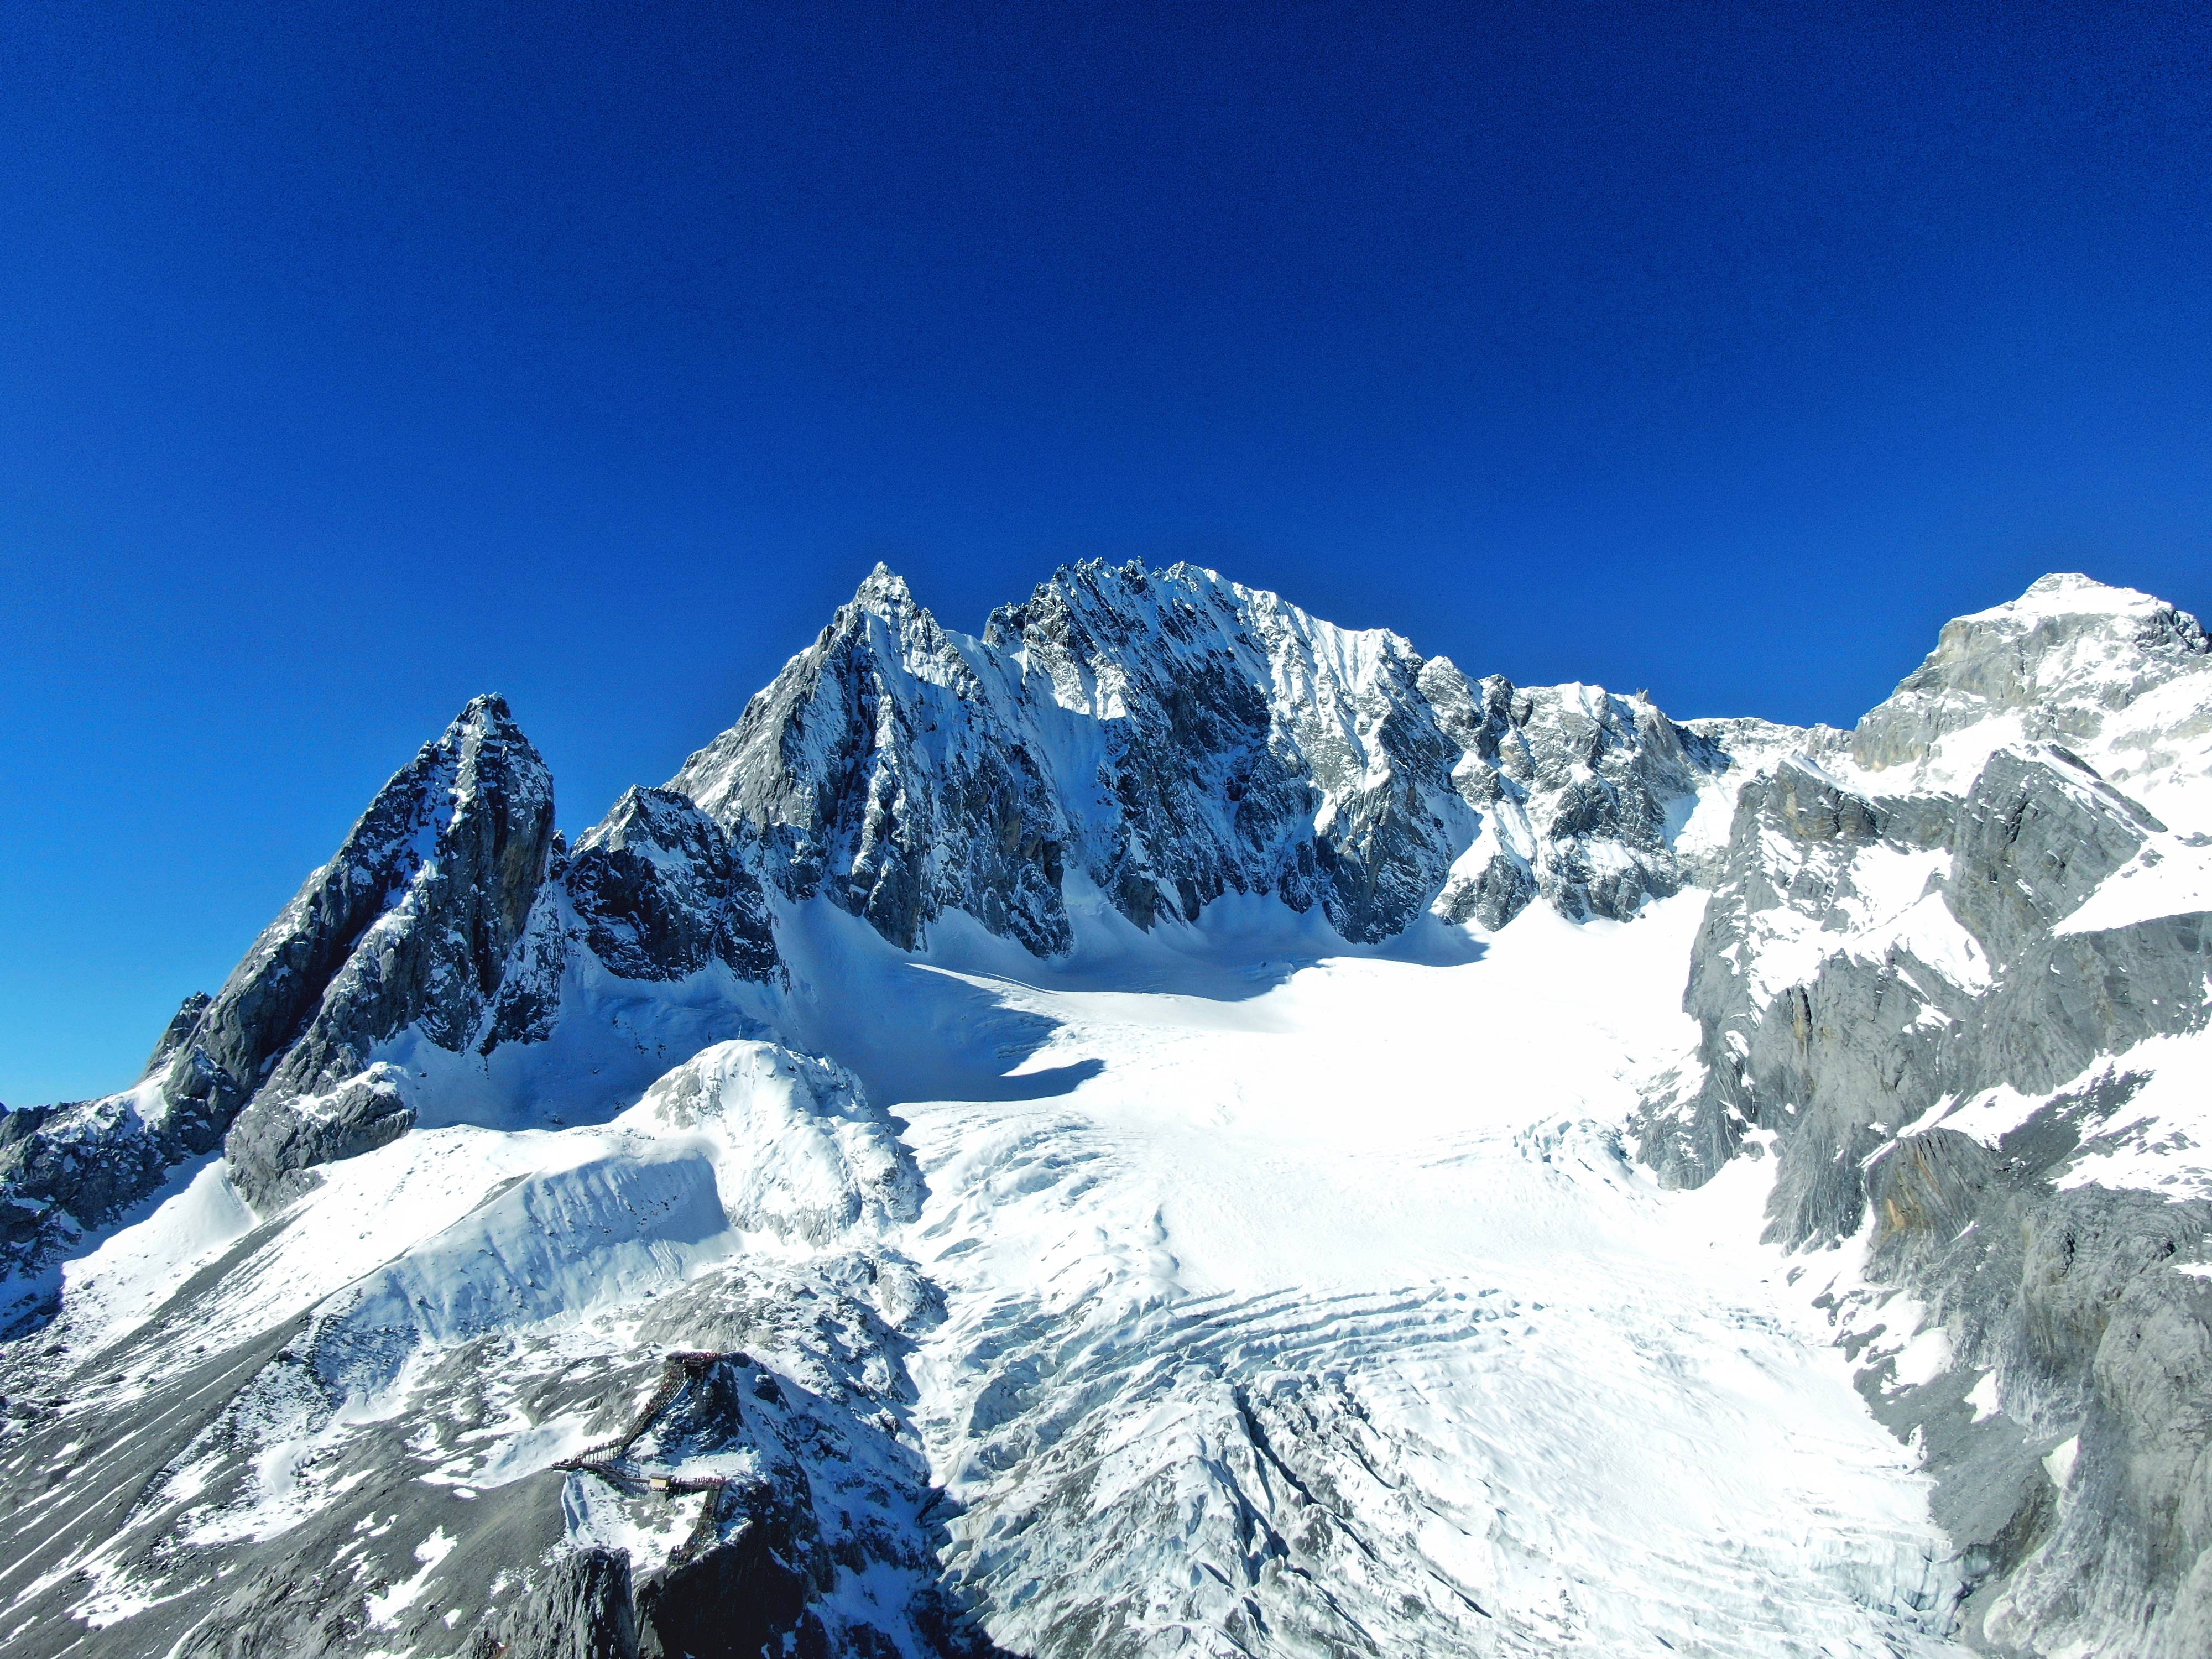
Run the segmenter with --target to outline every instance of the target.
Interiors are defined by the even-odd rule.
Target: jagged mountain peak
[[[1062,567],[1022,602],[994,610],[980,640],[948,633],[906,598],[848,605],[724,734],[689,760],[668,787],[760,848],[760,870],[795,900],[825,893],[904,949],[921,945],[935,917],[956,908],[1042,956],[1074,947],[1065,877],[1079,872],[1137,927],[1198,920],[1206,906],[1229,895],[1273,896],[1301,914],[1318,906],[1346,939],[1370,943],[1401,933],[1431,907],[1448,920],[1501,926],[1540,893],[1570,915],[1623,916],[1680,884],[1676,806],[1729,770],[1723,746],[1676,726],[1649,703],[1584,687],[1523,690],[1495,676],[1478,683],[1390,630],[1337,628],[1275,594],[1186,562],[1161,569],[1092,560]]]
[[[2038,578],[2016,599],[1954,620],[1967,623],[2003,617],[2023,620],[2044,616],[2113,615],[2173,611],[2174,607],[2152,595],[2133,588],[2106,583],[2079,572],[2052,572]]]
[[[520,729],[506,697],[499,692],[483,692],[472,696],[449,727],[449,733],[466,729],[520,734]]]
[[[860,610],[895,620],[919,608],[906,578],[892,570],[885,562],[878,561],[856,589],[852,604]]]
[[[1245,586],[1210,568],[1182,560],[1158,569],[1135,559],[1119,564],[1096,558],[1061,566],[1023,603],[994,611],[983,636],[987,644],[1018,648],[1030,627],[1058,617],[1079,619],[1102,644],[1228,647],[1238,644],[1261,648],[1260,636],[1273,633],[1294,637],[1340,665],[1383,656],[1421,660],[1408,640],[1388,629],[1351,629],[1324,620],[1273,591]]]
[[[672,823],[698,816],[698,808],[689,798],[662,788],[633,785],[624,791],[602,819],[577,837],[571,853],[576,856],[601,847],[626,848],[642,841],[658,845],[668,844]]]
[[[2041,655],[2069,650],[2085,636],[2095,635],[2117,649],[2126,647],[2166,657],[2201,657],[2212,651],[2212,643],[2197,618],[2166,601],[2136,589],[2107,584],[2079,573],[2051,573],[2036,580],[2017,599],[1953,619],[1941,629],[1936,649],[1903,684],[1963,678],[1961,671],[1977,657],[2002,649]]]
[[[1862,719],[1850,742],[1853,759],[1874,771],[1904,769],[1911,781],[1884,786],[1961,792],[1995,750],[2008,744],[2050,741],[2075,750],[2109,778],[2143,780],[2154,794],[2212,789],[2212,767],[2191,738],[2212,720],[2212,642],[2196,617],[2153,596],[2069,572],[2039,578],[2019,599],[1947,623],[1934,650],[1888,699]]]

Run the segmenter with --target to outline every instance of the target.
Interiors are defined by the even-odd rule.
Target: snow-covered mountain
[[[1401,933],[1425,911],[1503,927],[1539,893],[1565,915],[1624,918],[1684,880],[1668,815],[1729,769],[1727,753],[1636,700],[1578,685],[1522,691],[1497,676],[1477,682],[1391,633],[1346,631],[1200,568],[1086,566],[1061,571],[1024,604],[994,611],[980,641],[947,632],[880,566],[817,641],[670,783],[736,835],[758,837],[771,878],[793,899],[823,895],[909,950],[949,908],[1047,957],[1072,951],[1071,890],[1094,890],[1139,929],[1170,916],[1192,922],[1224,895],[1274,895],[1297,914],[1317,908],[1346,941],[1369,944]]]
[[[479,698],[397,775],[215,994],[187,1000],[131,1089],[0,1117],[7,1344],[0,1364],[0,1648],[26,1655],[1921,1654],[2173,1655],[2212,1650],[2212,642],[2171,605],[2069,575],[1944,629],[1936,652],[1853,731],[1667,719],[1644,697],[1472,678],[1392,633],[1346,631],[1207,571],[1080,565],[959,635],[884,569],[665,788],[632,790],[570,848],[555,830],[550,775],[499,698]]]

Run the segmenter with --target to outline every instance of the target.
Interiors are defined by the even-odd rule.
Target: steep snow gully
[[[13,1656],[606,1656],[2191,1655],[2212,1653],[2211,643],[2194,619],[2148,596],[2063,574],[1943,629],[1935,653],[1853,731],[1668,719],[1642,696],[1472,678],[1391,633],[1344,631],[1205,570],[1085,564],[961,636],[881,568],[720,738],[570,843],[554,830],[551,777],[500,699],[481,697],[393,779],[221,988],[185,1004],[130,1089],[1,1117],[0,1649]]]

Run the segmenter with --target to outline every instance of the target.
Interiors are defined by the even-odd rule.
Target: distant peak
[[[2053,572],[2039,578],[2027,589],[2024,597],[2074,592],[2111,592],[2132,591],[2115,589],[2081,573]]]
[[[521,729],[504,697],[494,692],[474,696],[437,741],[425,748],[425,755],[434,750],[461,758],[471,771],[486,763],[507,780],[501,787],[550,793],[551,780],[543,759]]]
[[[853,603],[876,614],[886,615],[911,609],[915,604],[908,581],[880,560],[856,589]]]
[[[2124,615],[2163,606],[2154,596],[2130,588],[2106,584],[2081,573],[2055,572],[2039,577],[2017,599],[1960,619],[1971,621],[2001,618],[2032,618],[2070,616]]]
[[[504,696],[496,693],[486,693],[472,697],[448,726],[441,741],[448,744],[489,738],[520,738],[520,730]]]

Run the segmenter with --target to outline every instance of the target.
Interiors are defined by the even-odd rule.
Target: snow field
[[[1385,951],[1357,951],[1271,901],[1217,904],[1200,926],[1144,937],[1097,903],[1078,908],[1083,948],[1057,970],[950,918],[927,959],[900,956],[852,918],[817,903],[783,917],[796,1037],[849,1067],[748,1041],[708,1048],[605,1122],[575,1129],[432,1127],[324,1170],[317,1188],[258,1233],[217,1165],[74,1270],[66,1326],[82,1340],[150,1318],[182,1275],[243,1250],[193,1315],[211,1346],[310,1316],[355,1392],[335,1414],[289,1368],[273,1368],[168,1475],[164,1495],[200,1541],[276,1538],[346,1497],[360,1436],[440,1416],[441,1356],[504,1342],[526,1370],[648,1349],[652,1309],[782,1262],[798,1279],[857,1239],[911,1261],[927,1288],[910,1292],[887,1264],[873,1293],[902,1316],[941,1297],[943,1319],[914,1325],[912,1426],[945,1494],[941,1559],[1000,1642],[1021,1652],[1638,1653],[1930,1655],[1956,1580],[1908,1451],[1875,1425],[1778,1255],[1756,1246],[1766,1164],[1744,1160],[1698,1194],[1664,1194],[1623,1160],[1616,1135],[1644,1079],[1692,1048],[1679,978],[1704,898],[1692,892],[1626,923],[1569,924],[1540,906],[1487,941],[1437,926]],[[438,1486],[493,1492],[581,1447],[586,1424],[501,1408],[452,1446],[430,1426],[415,1437]],[[570,1482],[570,1532],[656,1547],[609,1501]],[[422,1554],[377,1602],[391,1620],[441,1607],[435,1560]],[[125,1606],[158,1588],[95,1574],[102,1597]]]
[[[828,916],[810,966],[870,1011],[854,1063],[906,1121],[929,1192],[904,1247],[945,1294],[948,1317],[917,1357],[921,1426],[959,1513],[951,1553],[1000,1642],[1025,1651],[1237,1651],[1264,1628],[1284,1650],[1344,1650],[1373,1638],[1391,1652],[1652,1652],[1654,1637],[1707,1654],[1931,1652],[1955,1579],[1909,1452],[1871,1420],[1825,1329],[1758,1245],[1765,1165],[1746,1162],[1698,1194],[1664,1194],[1622,1161],[1613,1131],[1636,1103],[1638,1078],[1692,1047],[1678,981],[1703,895],[1655,904],[1636,923],[1571,925],[1537,906],[1469,961],[1328,953],[1285,915],[1275,940],[1131,939],[1092,912],[1088,951],[1061,973],[1006,963],[972,937],[920,963],[890,955]],[[964,1076],[984,1098],[924,1097]]]

